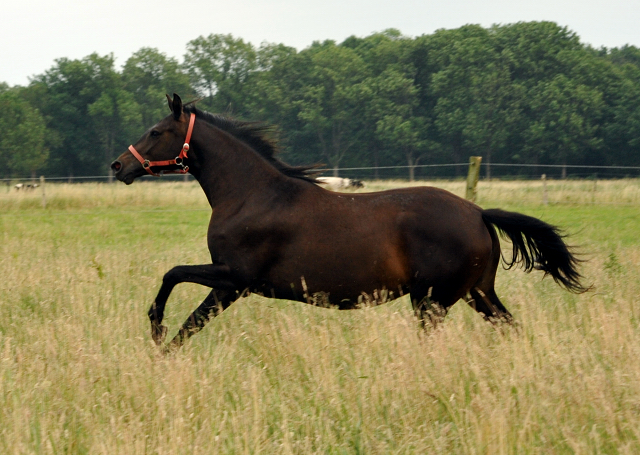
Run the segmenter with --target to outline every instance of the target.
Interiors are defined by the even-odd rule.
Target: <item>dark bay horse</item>
[[[153,340],[161,346],[168,330],[162,324],[165,305],[172,289],[181,282],[193,282],[213,289],[186,321],[167,349],[176,348],[229,306],[245,291],[260,293],[268,297],[317,303],[319,296],[338,309],[358,308],[363,299],[377,303],[408,293],[419,321],[435,324],[460,298],[470,298],[468,303],[488,320],[512,320],[511,315],[494,292],[494,279],[502,255],[496,229],[511,240],[514,252],[507,266],[520,265],[527,271],[540,269],[570,291],[584,292],[577,269],[578,261],[564,242],[557,228],[532,217],[496,209],[485,210],[446,191],[430,187],[420,187],[359,194],[342,194],[328,191],[316,184],[312,168],[289,166],[276,158],[276,144],[268,138],[268,128],[262,124],[243,122],[201,111],[174,94],[173,98],[167,96],[172,113],[150,129],[111,165],[117,178],[128,185],[142,175],[164,172],[190,172],[199,182],[212,208],[207,240],[212,262],[208,264],[176,266],[165,274],[161,287],[149,311]]]

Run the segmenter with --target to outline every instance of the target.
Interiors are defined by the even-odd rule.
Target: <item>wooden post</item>
[[[482,162],[482,157],[478,156],[472,156],[470,157],[468,174],[466,184],[466,199],[475,202],[477,194],[477,184],[479,179],[481,160]]]
[[[542,174],[541,178],[543,183],[543,204],[548,206],[547,182],[546,184],[546,174]]]
[[[45,185],[45,178],[44,176],[40,176],[40,184],[42,191],[42,204],[43,208],[46,208],[46,204]]]

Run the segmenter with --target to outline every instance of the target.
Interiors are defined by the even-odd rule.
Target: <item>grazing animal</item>
[[[501,255],[498,232],[509,238],[513,245],[513,254],[507,266],[520,264],[527,272],[538,268],[570,291],[585,292],[577,267],[578,262],[555,227],[530,216],[496,209],[485,210],[470,202],[443,190],[430,187],[417,187],[372,193],[346,194],[330,192],[317,185],[312,167],[291,167],[275,157],[276,144],[268,138],[268,128],[262,124],[243,122],[201,111],[192,104],[184,105],[176,94],[167,97],[171,114],[152,127],[133,145],[111,164],[117,179],[127,184],[146,174],[157,175],[162,172],[190,172],[200,184],[212,209],[207,238],[211,259],[209,264],[176,266],[165,274],[158,293],[148,313],[153,341],[167,350],[176,348],[247,291],[259,293],[269,297],[314,303],[320,295],[338,309],[355,309],[363,296],[387,295],[393,297],[409,293],[415,313],[421,323],[436,324],[459,299],[471,295],[470,305],[490,321],[512,321],[512,316],[495,294],[494,282]],[[170,343],[164,346],[167,329],[162,323],[167,300],[175,285],[185,282],[197,283],[213,289],[188,318]]]
[[[39,187],[39,184],[27,184],[19,183],[14,186],[14,189],[15,187],[16,191],[20,191],[24,190],[29,191],[33,190]]]
[[[334,190],[349,189],[353,189],[364,188],[364,183],[360,180],[351,179],[347,178],[335,177],[317,177],[316,179],[319,183],[323,184],[328,188]]]

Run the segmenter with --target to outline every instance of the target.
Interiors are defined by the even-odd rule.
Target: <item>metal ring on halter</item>
[[[145,160],[142,164],[143,168],[146,169],[150,168],[150,162],[149,160]]]
[[[183,160],[183,159],[179,156],[175,158],[175,164],[179,166],[184,167]]]

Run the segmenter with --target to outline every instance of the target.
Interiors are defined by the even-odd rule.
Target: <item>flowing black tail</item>
[[[513,246],[512,260],[506,261],[508,269],[518,264],[522,266],[526,272],[536,269],[551,275],[553,279],[571,292],[581,293],[590,289],[583,286],[580,281],[582,277],[577,270],[577,266],[581,261],[574,256],[569,248],[565,243],[559,229],[536,218],[521,214],[497,209],[489,209],[482,212],[483,219],[486,224],[494,225],[502,235],[509,238]]]

